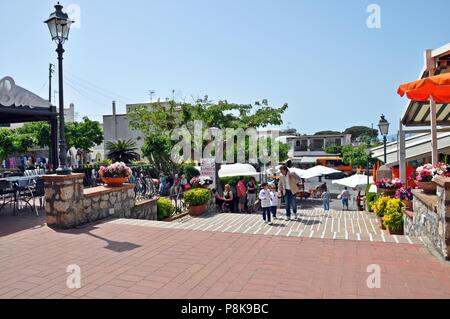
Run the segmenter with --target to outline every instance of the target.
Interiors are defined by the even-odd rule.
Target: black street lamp
[[[58,175],[71,175],[71,169],[67,165],[67,150],[65,136],[64,106],[63,85],[63,52],[64,54],[63,44],[68,40],[71,24],[74,23],[67,14],[62,11],[63,7],[59,2],[55,6],[55,10],[46,21],[43,22],[47,24],[53,41],[57,43],[58,62],[59,80],[59,135],[60,139],[59,144],[59,166],[55,173]]]
[[[378,125],[380,132],[383,137],[384,149],[384,163],[387,164],[387,138],[389,131],[389,127],[390,123],[386,120],[384,113],[383,115],[382,113],[380,121]]]

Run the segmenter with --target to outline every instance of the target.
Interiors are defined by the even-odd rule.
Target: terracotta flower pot
[[[207,205],[205,203],[204,205],[194,206],[190,206],[189,209],[189,214],[194,217],[202,215],[206,210],[207,209]]]
[[[392,229],[387,228],[387,231],[389,235],[403,235],[404,233],[403,229],[396,231],[390,230]]]
[[[392,189],[388,188],[386,189],[382,189],[382,192],[384,196],[393,197],[395,196],[397,189],[393,188]]]
[[[102,177],[103,182],[109,186],[110,187],[121,187],[125,183],[128,181],[128,177]]]
[[[431,182],[423,182],[415,181],[415,184],[422,189],[424,193],[431,194],[436,194],[436,191],[437,187],[435,183]]]

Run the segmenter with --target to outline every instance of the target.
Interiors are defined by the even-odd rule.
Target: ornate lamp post
[[[71,169],[67,165],[67,150],[65,138],[64,106],[63,83],[63,54],[64,52],[63,45],[68,39],[71,25],[75,21],[70,20],[68,15],[62,11],[63,7],[59,2],[55,6],[55,12],[51,13],[49,18],[43,22],[47,24],[53,41],[57,43],[58,62],[59,80],[59,158],[59,166],[55,173],[58,175],[71,175]]]
[[[384,113],[383,115],[382,113],[380,121],[378,125],[380,132],[383,137],[384,149],[384,163],[387,164],[387,138],[389,131],[389,127],[390,123],[386,120]]]

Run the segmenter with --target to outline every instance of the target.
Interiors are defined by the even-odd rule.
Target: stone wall
[[[450,193],[450,180],[442,179],[437,179],[437,195],[429,195],[424,193],[420,190],[414,190],[414,212],[408,212],[405,214],[404,225],[405,235],[420,237],[424,238],[424,243],[434,251],[438,252],[444,258],[449,259],[450,255]]]
[[[45,193],[45,207],[47,219],[47,223],[50,227],[65,228],[71,228],[83,223],[85,218],[83,203],[84,198],[83,189],[83,184],[84,174],[74,174],[67,176],[48,175],[44,177]]]
[[[153,199],[151,200],[147,200],[139,202],[137,202],[131,211],[131,213],[128,217],[127,212],[128,211],[125,211],[125,215],[118,216],[118,217],[123,218],[140,219],[151,220],[156,220],[158,219],[157,212],[157,199]]]
[[[83,188],[83,184],[84,174],[73,174],[68,176],[47,175],[44,177],[45,189],[45,201],[47,220],[47,225],[54,228],[67,229],[73,228],[81,225],[105,219],[109,217],[138,219],[157,220],[157,210],[156,199],[144,201],[137,203],[135,201],[134,185],[126,184],[121,187],[109,187],[103,186],[86,189]]]
[[[131,211],[135,204],[134,188],[133,185],[126,184],[125,186],[111,188],[103,186],[88,189],[84,190],[84,211],[86,219],[86,222],[92,222],[104,219],[112,216],[117,217],[125,217]]]

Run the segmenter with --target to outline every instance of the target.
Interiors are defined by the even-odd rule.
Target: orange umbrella
[[[401,85],[398,90],[398,95],[403,96],[406,94],[409,99],[417,101],[428,101],[432,97],[435,102],[440,103],[446,103],[450,102],[450,73],[446,73],[434,76],[433,76],[412,82],[405,84]]]
[[[445,73],[439,75],[433,76],[401,85],[398,90],[398,95],[403,96],[406,94],[409,99],[417,101],[430,101],[431,136],[432,138],[432,159],[433,165],[438,165],[437,136],[436,109],[436,102],[441,103],[446,103],[450,102],[450,73]]]

